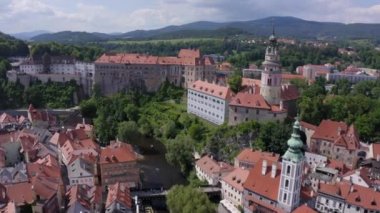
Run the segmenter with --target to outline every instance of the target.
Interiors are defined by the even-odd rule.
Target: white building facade
[[[217,125],[222,125],[223,123],[228,121],[228,110],[229,100],[232,94],[231,90],[229,88],[198,80],[191,85],[188,89],[187,98],[187,110],[188,112],[213,123]]]

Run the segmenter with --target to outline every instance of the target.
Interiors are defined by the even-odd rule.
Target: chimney
[[[276,176],[277,170],[277,166],[275,162],[273,162],[272,167],[271,174],[271,178],[275,178]]]
[[[263,160],[262,165],[262,175],[266,175],[267,167],[267,161],[265,160]]]
[[[380,154],[377,154],[376,159],[376,161],[380,161]]]
[[[283,102],[281,99],[280,104],[280,110],[283,110],[284,109]]]
[[[336,178],[336,182],[341,182],[341,177],[340,176]]]
[[[83,116],[82,120],[82,124],[85,125],[85,118]]]

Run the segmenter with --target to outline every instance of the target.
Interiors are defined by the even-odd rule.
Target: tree
[[[192,139],[199,141],[203,139],[204,139],[205,127],[201,124],[203,123],[193,123],[190,127],[188,131],[190,136],[191,136]]]
[[[131,121],[124,121],[120,123],[119,122],[118,129],[118,139],[122,141],[129,141],[135,137],[138,133],[138,127],[136,123],[137,122]]]
[[[86,118],[95,118],[96,116],[97,109],[96,105],[96,101],[93,99],[88,99],[90,100],[85,100],[80,103],[80,107],[82,116]]]
[[[139,109],[133,104],[128,104],[124,109],[124,111],[128,119],[129,120],[134,121],[138,121],[139,117]]]
[[[182,173],[186,174],[190,171],[192,167],[191,163],[193,159],[192,155],[193,149],[193,145],[194,143],[192,139],[187,136],[179,135],[174,139],[171,139],[167,141],[167,149],[166,158],[169,163],[179,168],[180,168]]]
[[[346,79],[341,79],[336,82],[334,87],[332,88],[331,93],[337,95],[348,95],[351,91],[351,86],[350,82]]]
[[[176,135],[177,131],[175,122],[172,120],[168,120],[164,125],[162,128],[163,136],[168,139],[170,138],[174,138]]]
[[[235,93],[239,92],[242,86],[242,73],[237,71],[236,70],[230,78],[229,76],[228,83],[232,91]]]
[[[257,146],[264,151],[267,151],[277,153],[284,154],[287,149],[287,141],[290,137],[291,133],[291,127],[289,124],[283,123],[268,122],[261,125],[259,135],[257,139]]]
[[[168,208],[171,213],[213,213],[216,211],[216,207],[211,202],[208,198],[206,194],[200,191],[195,188],[188,186],[174,185],[170,190],[167,195],[167,204]]]

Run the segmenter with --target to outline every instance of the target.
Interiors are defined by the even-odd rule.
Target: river
[[[142,189],[156,189],[160,188],[167,189],[176,184],[186,184],[187,182],[186,178],[182,174],[179,169],[174,167],[167,162],[165,156],[166,150],[165,146],[161,142],[156,140],[153,138],[148,138],[143,136],[139,136],[134,138],[132,143],[135,147],[137,152],[143,156],[143,159],[138,161],[138,165],[142,171]]]

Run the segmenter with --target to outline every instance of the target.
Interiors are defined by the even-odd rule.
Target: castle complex
[[[200,80],[194,82],[188,89],[188,112],[221,126],[225,121],[230,125],[234,125],[251,120],[260,121],[282,121],[288,116],[294,117],[296,114],[296,101],[299,97],[299,93],[296,87],[287,83],[283,83],[281,69],[277,40],[273,32],[269,39],[269,44],[266,49],[265,60],[261,71],[261,80],[243,78],[242,83],[242,90],[235,94],[227,87]]]
[[[103,54],[99,59],[95,61],[95,76],[94,78],[95,84],[99,86],[103,94],[108,95],[118,92],[138,88],[150,92],[157,91],[161,84],[167,80],[171,83],[177,86],[186,88],[194,82],[200,80],[211,82],[215,80],[216,66],[212,57],[205,56],[201,57],[199,49],[181,49],[177,57],[166,57],[137,54]]]

